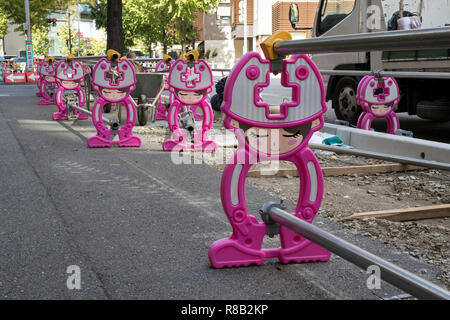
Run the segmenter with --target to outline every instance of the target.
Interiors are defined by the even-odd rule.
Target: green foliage
[[[5,36],[7,32],[8,26],[8,18],[6,14],[3,9],[0,8],[0,39],[3,39]]]
[[[99,55],[104,54],[106,47],[106,41],[100,40],[94,38],[90,38],[90,46],[85,38],[80,38],[80,55],[84,56],[89,55]],[[64,56],[69,55],[69,29],[64,24],[57,29],[59,30],[57,38],[60,43],[58,50]],[[75,29],[71,29],[71,36],[70,36],[72,47],[72,54],[77,55],[78,47],[78,41],[77,32]]]
[[[198,12],[207,12],[214,8],[218,4],[218,0],[159,0],[154,6],[154,7],[166,10],[168,14],[171,18],[171,22],[174,27],[176,41],[182,44],[183,50],[186,42],[192,39],[196,33],[196,30],[191,26],[194,19],[194,14]]]
[[[29,0],[30,10],[30,18],[32,26],[41,27],[45,26],[47,24],[46,20],[51,12],[55,10],[64,10],[71,5],[76,4],[76,0]],[[3,10],[7,17],[9,19],[15,24],[19,25],[16,31],[21,31],[25,33],[22,26],[26,21],[25,16],[25,9],[24,0],[0,0],[0,6]]]
[[[184,44],[191,41],[197,32],[193,27],[194,13],[208,11],[217,6],[218,0],[123,0],[123,25],[125,46],[129,48],[140,44],[150,50],[152,44],[160,43],[164,46],[169,46],[176,42]],[[98,27],[106,28],[107,18],[107,0],[98,0],[92,11],[92,15]]]
[[[102,28],[106,29],[107,15],[107,1],[105,0],[98,0],[94,6],[92,6],[92,11],[91,15],[92,17],[95,21],[97,28]]]
[[[39,56],[44,56],[49,53],[48,52],[48,48],[50,47],[50,41],[48,38],[48,27],[39,26],[35,26],[32,28],[33,40],[33,49],[34,55]]]

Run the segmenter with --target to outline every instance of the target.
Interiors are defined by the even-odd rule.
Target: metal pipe
[[[274,44],[274,50],[276,53],[284,56],[294,54],[319,53],[356,52],[361,51],[404,50],[419,49],[450,48],[450,27],[443,27],[441,28],[432,28],[412,30],[380,32],[323,37],[299,40],[279,41]]]
[[[413,158],[396,155],[387,154],[369,151],[353,148],[349,149],[340,147],[336,147],[327,145],[310,143],[309,148],[348,154],[354,155],[373,158],[388,161],[401,163],[431,168],[442,170],[450,171],[450,163],[446,163],[421,159],[417,159]]]
[[[119,127],[119,122],[116,120],[109,119],[105,117],[102,116],[102,120],[105,124],[106,123],[111,126],[112,129],[118,129]],[[92,117],[92,112],[87,110],[83,108],[81,108],[75,105],[71,104],[70,107],[71,108],[76,110],[80,112],[88,115]]]
[[[384,77],[407,78],[426,79],[450,79],[450,72],[409,72],[387,71],[368,71],[346,70],[320,70],[321,74],[326,75],[331,75],[354,76],[377,75]]]
[[[356,76],[375,75],[375,74],[386,77],[406,78],[427,79],[450,79],[450,72],[410,72],[392,71],[374,70],[376,71],[350,70],[320,70],[321,75],[333,75],[352,76]],[[231,72],[231,69],[221,68],[215,68],[211,71],[222,72]]]
[[[104,58],[106,58],[106,55],[93,55],[91,56],[79,56],[71,58],[71,59],[76,60],[98,60]],[[162,58],[127,58],[128,60],[133,61],[143,61],[141,62],[149,61],[154,62],[162,60]],[[62,56],[61,59],[64,59]]]
[[[380,275],[383,280],[420,299],[433,300],[450,300],[450,292],[395,265],[352,244],[292,215],[276,206],[272,203],[266,203],[260,210],[269,215],[272,220],[294,231],[313,242],[334,253],[365,270],[370,266],[375,265],[379,267],[381,272]]]

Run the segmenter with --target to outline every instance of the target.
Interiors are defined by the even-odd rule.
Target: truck
[[[319,0],[315,19],[311,33],[312,38],[394,30],[420,28],[432,28],[450,26],[450,1],[446,0]],[[442,72],[450,72],[450,48],[446,49],[435,49],[400,51],[387,51],[314,54],[313,59],[321,70],[350,70],[369,71],[380,70],[387,71]],[[436,121],[445,121],[450,120],[450,80],[435,78],[430,79],[410,78],[396,78],[400,88],[401,99],[397,112],[406,112],[410,115],[416,115],[421,118]],[[336,115],[337,119],[347,121],[351,124],[355,125],[362,110],[357,104],[356,97],[356,90],[361,77],[338,75],[324,75],[324,82],[326,86],[326,100],[330,101]]]

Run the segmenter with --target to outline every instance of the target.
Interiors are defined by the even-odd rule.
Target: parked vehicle
[[[317,11],[311,37],[332,36],[404,29],[440,27],[450,26],[450,2],[445,0],[319,0]],[[439,72],[450,72],[450,49],[433,50],[390,51],[318,54],[313,54],[313,59],[321,70],[369,70]],[[401,94],[401,100],[397,112],[407,112],[411,115],[417,114],[421,118],[439,121],[450,120],[450,79],[429,79],[397,78]],[[361,77],[341,76],[337,75],[329,76],[324,75],[327,100],[332,100],[332,106],[338,119],[348,121],[355,125],[362,110],[356,103],[356,89]]]

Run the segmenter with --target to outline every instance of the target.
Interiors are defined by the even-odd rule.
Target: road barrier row
[[[324,127],[323,115],[327,110],[323,80],[320,72],[310,57],[301,53],[394,49],[401,50],[428,47],[450,47],[450,28],[440,29],[347,36],[298,41],[291,40],[284,34],[273,35],[261,45],[265,55],[265,59],[255,52],[246,53],[236,64],[228,76],[223,99],[224,126],[235,134],[239,145],[223,172],[221,187],[222,204],[233,231],[230,237],[215,241],[209,248],[208,254],[211,265],[216,268],[262,265],[268,258],[277,258],[282,263],[327,262],[331,251],[362,267],[374,265],[380,268],[382,279],[421,299],[450,299],[448,292],[383,260],[337,238],[311,225],[319,210],[324,192],[323,175],[318,161],[308,144],[313,134]],[[212,86],[211,69],[191,52],[185,58],[166,62],[170,70],[167,80],[173,99],[167,114],[169,126],[173,134],[170,147],[163,149],[177,152],[189,149],[212,151],[214,144],[209,142],[207,135],[212,123],[212,111],[203,103]],[[69,103],[69,108],[91,115],[98,135],[87,140],[90,147],[108,147],[115,143],[121,146],[140,146],[140,139],[132,135],[131,130],[136,120],[136,106],[129,96],[137,84],[131,64],[113,52],[107,58],[101,57],[92,71],[94,85],[99,97],[94,104],[92,112],[83,110],[76,104]],[[271,160],[282,160],[294,163],[298,169],[301,185],[297,204],[293,213],[287,213],[278,206],[270,203],[262,206],[263,223],[248,212],[245,194],[245,181],[250,168],[256,163]],[[276,107],[270,106],[261,98],[261,91],[270,84],[270,73],[281,73],[281,86],[293,89],[291,99]],[[119,129],[120,124],[103,118],[103,107],[107,103],[124,103],[127,109],[126,124]],[[384,101],[395,88],[391,82],[378,75],[366,83],[374,92],[374,98]],[[262,249],[263,238],[267,235],[271,236],[280,234],[281,248]],[[196,131],[194,114],[190,106],[203,105],[202,130]],[[163,82],[155,88],[160,94],[167,84]],[[115,131],[119,137],[119,143],[112,142]],[[192,137],[185,132],[195,132]],[[286,60],[286,54],[294,54]],[[106,128],[104,122],[112,127]]]

